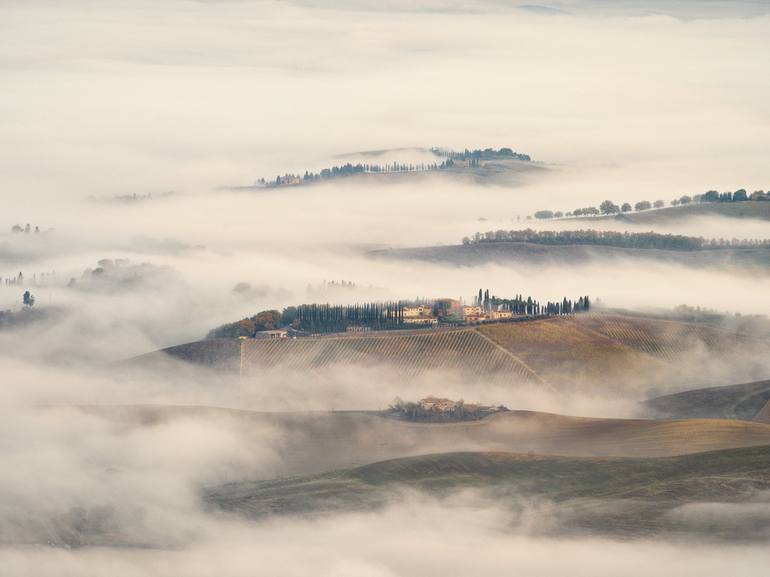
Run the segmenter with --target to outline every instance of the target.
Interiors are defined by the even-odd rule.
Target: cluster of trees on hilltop
[[[575,209],[567,212],[546,210],[536,211],[533,216],[537,219],[547,219],[567,217],[593,216],[645,211],[654,208],[662,208],[666,206],[666,202],[662,200],[651,202],[646,200],[637,202],[632,206],[630,203],[626,202],[619,205],[610,200],[604,200],[598,208],[594,206]],[[770,194],[762,190],[757,190],[750,194],[744,189],[739,189],[733,192],[720,192],[713,190],[692,196],[686,195],[670,200],[669,206],[679,206],[695,203],[733,202],[754,201],[770,201]]]
[[[510,148],[504,147],[496,150],[492,148],[470,150],[466,149],[462,152],[441,149],[435,147],[430,150],[434,155],[456,160],[480,160],[511,159],[523,161],[531,161],[530,155],[516,152]]]
[[[387,410],[385,414],[390,417],[409,421],[430,422],[448,422],[478,420],[494,413],[509,411],[504,405],[494,406],[487,406],[475,403],[467,403],[462,400],[454,401],[447,399],[439,399],[432,397],[428,397],[418,402],[405,401],[397,397]]]
[[[268,187],[292,186],[359,174],[372,173],[376,174],[435,171],[455,167],[457,160],[468,161],[470,166],[479,166],[481,160],[504,159],[513,159],[523,161],[531,161],[531,156],[519,153],[505,147],[498,150],[492,148],[469,150],[457,152],[432,147],[431,152],[436,156],[446,158],[441,163],[401,163],[395,162],[387,164],[351,163],[325,168],[318,172],[307,171],[303,174],[288,173],[283,175],[278,175],[274,180],[258,179],[254,185]]]
[[[289,328],[299,331],[311,333],[344,332],[351,326],[369,327],[374,330],[399,328],[403,326],[403,309],[408,303],[401,301],[389,301],[350,305],[309,304],[287,307],[281,312],[275,310],[263,311],[252,317],[218,327],[208,334],[206,338],[254,337],[258,332],[283,328]]]
[[[523,230],[501,230],[476,233],[471,237],[464,237],[462,241],[464,245],[500,242],[517,242],[550,245],[599,245],[616,247],[689,251],[696,250],[728,248],[770,248],[770,240],[752,239],[709,239],[669,234],[661,234],[652,232],[640,233],[588,230],[564,231],[537,231],[530,229]]]
[[[227,338],[254,337],[258,332],[268,330],[273,330],[283,327],[282,314],[276,310],[262,311],[251,317],[243,319],[234,323],[225,324],[209,332],[206,338],[210,339],[217,338]]]
[[[288,308],[284,312],[289,314],[285,320],[301,329],[312,333],[321,332],[344,332],[351,326],[359,326],[368,327],[375,330],[398,328],[403,325],[403,308],[407,303],[400,301],[389,301],[350,305],[311,304]]]
[[[541,303],[531,297],[518,294],[511,298],[503,298],[495,295],[491,295],[488,289],[484,290],[479,289],[478,296],[474,298],[474,305],[481,307],[484,311],[502,310],[509,311],[518,316],[553,316],[570,315],[590,311],[590,300],[588,296],[581,296],[573,300],[565,297],[560,301],[548,301]]]
[[[702,194],[691,197],[685,196],[672,200],[671,205],[675,206],[679,204],[689,204],[690,202],[701,203],[724,202],[741,202],[750,200],[759,201],[765,201],[770,200],[770,195],[762,190],[756,190],[750,194],[744,189],[739,189],[733,192],[720,192],[713,190],[708,191]]]
[[[353,164],[349,163],[324,169],[318,172],[305,171],[304,175],[292,174],[279,175],[272,181],[267,181],[263,178],[256,181],[257,185],[269,187],[287,186],[303,184],[366,173],[383,174],[389,173],[422,172],[447,168],[446,162],[438,163],[420,163],[414,164],[394,162],[390,164],[383,165],[363,163]]]

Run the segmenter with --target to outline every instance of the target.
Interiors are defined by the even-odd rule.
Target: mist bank
[[[151,2],[32,2],[16,1],[6,4],[2,77],[15,90],[4,93],[0,106],[9,122],[3,132],[3,189],[21,192],[9,196],[8,206],[53,215],[56,199],[169,191],[194,192],[325,164],[325,159],[350,151],[437,145],[459,148],[512,146],[545,160],[574,168],[558,186],[539,189],[538,206],[596,202],[621,189],[630,198],[645,198],[653,188],[664,199],[711,187],[726,189],[738,178],[749,188],[766,186],[767,174],[763,160],[769,142],[762,127],[767,111],[767,17],[741,18],[740,7],[763,11],[765,3],[729,2],[627,3],[574,3],[576,15],[552,18],[524,10],[498,11],[506,2],[391,2],[372,12],[367,4],[171,2],[161,8]],[[673,6],[719,18],[678,19],[654,14],[673,10]],[[580,9],[591,6],[613,12],[607,20]],[[441,7],[475,8],[454,13]]]
[[[501,570],[523,571],[540,577],[568,572],[579,577],[614,576],[621,570],[628,576],[646,576],[664,567],[686,577],[718,577],[740,566],[743,576],[763,576],[769,557],[765,546],[726,545],[716,548],[711,543],[647,541],[625,542],[595,538],[545,539],[510,532],[511,514],[492,504],[480,508],[475,498],[466,496],[448,501],[412,499],[377,512],[358,513],[314,519],[273,520],[258,525],[218,524],[192,546],[171,550],[149,550],[98,548],[71,550],[47,548],[3,547],[0,554],[5,570],[11,577],[100,576],[107,570],[117,577],[166,576],[170,565],[179,577],[200,577],[214,573],[232,577],[252,575],[306,576],[309,572],[324,576],[355,575],[368,577],[398,575],[418,577],[437,571],[458,571],[484,576],[499,575]],[[525,525],[543,514],[535,508],[522,518]]]

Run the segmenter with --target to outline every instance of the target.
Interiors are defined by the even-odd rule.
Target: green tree
[[[619,212],[619,207],[610,200],[606,200],[601,203],[599,208],[602,214],[608,215],[611,214],[615,214]]]
[[[634,207],[636,211],[641,211],[648,210],[652,208],[652,204],[648,201],[641,201],[636,203]]]

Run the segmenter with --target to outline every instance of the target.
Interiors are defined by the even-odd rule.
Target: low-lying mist
[[[367,512],[309,519],[278,519],[250,525],[224,520],[183,519],[196,532],[189,542],[170,551],[102,548],[74,549],[6,547],[0,550],[0,559],[8,576],[97,576],[107,571],[118,577],[167,575],[170,565],[179,577],[202,577],[214,573],[227,576],[258,575],[300,576],[309,574],[342,576],[419,576],[439,572],[497,576],[502,566],[514,572],[545,576],[563,573],[580,576],[648,575],[664,569],[668,573],[686,576],[719,576],[739,568],[742,576],[764,575],[769,556],[765,546],[703,544],[682,542],[638,541],[627,542],[585,537],[557,539],[526,535],[528,525],[538,525],[545,508],[531,507],[518,517],[488,501],[466,494],[447,500],[434,500],[416,495],[376,513]]]

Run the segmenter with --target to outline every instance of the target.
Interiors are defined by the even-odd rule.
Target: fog
[[[372,1],[122,0],[5,0],[0,8],[0,310],[26,314],[30,321],[0,326],[0,573],[11,576],[166,575],[302,575],[369,576],[454,574],[499,575],[500,569],[532,575],[765,574],[770,556],[762,545],[706,544],[713,526],[755,528],[754,541],[770,539],[766,494],[749,503],[697,502],[668,513],[686,536],[679,541],[568,534],[559,504],[522,499],[515,511],[481,490],[437,496],[398,491],[379,509],[248,521],[211,511],[201,499],[202,490],[222,483],[312,473],[424,452],[505,450],[508,446],[463,433],[448,437],[393,432],[392,427],[325,428],[324,421],[384,409],[398,396],[411,401],[429,395],[564,415],[624,419],[637,415],[643,398],[694,387],[770,378],[766,350],[747,345],[716,355],[700,341],[684,343],[675,364],[627,361],[619,372],[551,367],[543,384],[508,376],[435,369],[405,376],[386,362],[311,369],[278,366],[243,379],[240,374],[154,357],[124,362],[136,356],[203,338],[212,328],[267,310],[309,302],[350,303],[430,297],[472,298],[482,287],[497,295],[530,294],[542,301],[590,295],[598,308],[646,311],[686,305],[746,316],[770,314],[766,269],[684,265],[647,259],[593,259],[583,262],[475,262],[457,264],[375,257],[375,249],[453,245],[477,231],[520,228],[649,231],[728,239],[770,238],[770,220],[700,217],[643,225],[594,220],[540,222],[526,218],[539,209],[567,210],[601,203],[664,199],[716,190],[770,189],[766,158],[770,145],[770,5],[763,1],[618,2],[565,0],[536,6],[493,0]],[[298,187],[254,187],[255,180],[347,163],[438,163],[431,146],[454,150],[509,147],[535,160],[509,164],[495,174],[447,172],[358,176]],[[36,297],[32,310],[21,310],[26,289]],[[331,280],[355,283],[347,289],[325,284]],[[31,233],[10,232],[29,223]]]
[[[768,558],[767,549],[743,546],[716,547],[693,544],[651,542],[629,543],[592,539],[572,539],[557,541],[511,533],[509,513],[490,506],[484,506],[467,497],[449,502],[411,502],[390,507],[380,513],[366,513],[311,520],[279,520],[248,527],[231,523],[219,523],[206,527],[205,536],[189,549],[167,551],[122,549],[117,551],[99,548],[70,551],[59,549],[8,549],[1,553],[5,571],[10,575],[101,575],[105,567],[118,577],[166,575],[172,565],[174,574],[184,576],[201,576],[215,573],[227,575],[306,575],[309,567],[318,575],[423,575],[438,572],[466,572],[478,575],[498,575],[501,566],[531,575],[551,575],[566,572],[576,575],[648,575],[661,569],[679,575],[717,576],[729,571],[739,571],[741,575],[764,575]]]

